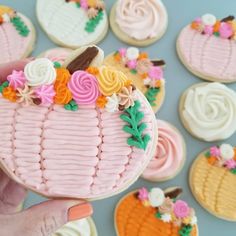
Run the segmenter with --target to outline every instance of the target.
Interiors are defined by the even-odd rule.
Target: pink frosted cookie
[[[164,181],[172,178],[176,176],[176,174],[180,171],[184,164],[186,155],[186,147],[185,142],[182,136],[178,130],[172,125],[166,122],[167,121],[157,120],[158,128],[158,143],[156,147],[156,152],[153,158],[144,172],[142,176],[144,178],[151,181]]]
[[[236,59],[236,46],[235,42],[236,38],[236,21],[232,15],[221,20],[217,20],[215,16],[210,14],[206,14],[195,20],[181,31],[177,41],[177,52],[182,62],[192,73],[205,80],[229,83],[236,81],[236,69],[235,65]]]
[[[1,49],[0,64],[21,59],[26,57],[31,54],[34,46],[36,36],[34,27],[31,22],[27,17],[22,14],[17,12],[9,7],[0,5],[0,41]]]
[[[126,189],[137,179],[147,165],[154,153],[157,140],[157,127],[155,117],[151,107],[141,92],[137,90],[123,73],[109,67],[101,66],[103,61],[103,51],[95,46],[88,46],[77,50],[66,61],[62,67],[55,66],[48,58],[39,58],[27,64],[22,71],[12,71],[0,88],[0,163],[9,176],[22,185],[47,197],[63,197],[93,199],[99,199],[114,195]]]

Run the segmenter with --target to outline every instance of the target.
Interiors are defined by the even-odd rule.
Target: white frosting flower
[[[105,107],[106,111],[109,112],[115,112],[119,110],[119,101],[120,101],[119,97],[115,94],[114,93],[111,97],[107,97],[107,101],[108,101]]]
[[[162,213],[161,220],[167,223],[169,223],[172,219],[171,215],[167,213],[163,214]]]
[[[158,207],[162,205],[165,199],[165,196],[163,190],[159,188],[152,188],[150,192],[148,197],[149,199],[149,201],[152,207]]]
[[[190,223],[192,226],[197,224],[197,217],[195,216],[194,215],[191,219]]]
[[[202,16],[202,20],[203,24],[209,26],[213,26],[216,22],[217,20],[215,16],[211,14],[206,14]]]
[[[151,81],[151,80],[148,76],[147,78],[143,80],[144,85],[150,85]]]
[[[10,22],[10,20],[11,20],[9,15],[6,13],[2,15],[3,21],[6,22]]]
[[[31,86],[49,85],[53,83],[55,81],[56,77],[56,71],[53,64],[49,59],[45,58],[40,58],[28,63],[25,67],[24,72],[27,82],[28,85]]]
[[[222,144],[220,147],[221,157],[225,160],[229,160],[233,158],[234,156],[234,151],[233,147],[229,144]]]
[[[130,47],[127,49],[126,56],[128,60],[136,60],[139,56],[139,49],[134,47]]]

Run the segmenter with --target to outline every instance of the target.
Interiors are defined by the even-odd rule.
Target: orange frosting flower
[[[141,52],[139,55],[138,59],[140,60],[143,59],[147,59],[148,58],[148,54],[145,52]]]
[[[197,30],[199,29],[199,23],[198,23],[194,21],[193,23],[192,21],[191,27],[192,29]]]
[[[97,74],[98,76],[99,70],[95,67],[88,67],[86,70],[87,72],[91,74],[96,76]]]
[[[236,162],[236,146],[234,149],[234,159]]]
[[[161,80],[157,80],[156,83],[156,87],[159,88],[160,88],[162,84]]]
[[[127,80],[124,85],[126,87],[128,87],[132,85],[132,80]]]
[[[107,103],[107,98],[105,96],[101,95],[102,96],[99,96],[96,102],[96,105],[100,108],[104,108]]]
[[[57,75],[56,80],[54,84],[54,88],[57,89],[57,87],[61,84],[65,86],[66,86],[69,81],[71,76],[69,71],[67,69],[63,68],[58,68],[56,69]]]
[[[145,79],[149,76],[147,75],[149,74],[145,73],[141,75],[142,79]]]
[[[72,99],[72,94],[68,88],[64,85],[61,83],[59,83],[56,88],[55,90],[56,92],[56,96],[55,94],[54,100],[55,104],[64,105],[69,103]]]
[[[214,165],[216,163],[217,159],[216,157],[212,156],[207,159],[209,164],[212,165]]]
[[[121,57],[119,53],[117,53],[114,55],[114,59],[119,62],[121,61]]]
[[[221,22],[219,21],[217,21],[214,26],[214,30],[213,28],[214,32],[219,32],[221,24]]]
[[[12,102],[16,102],[17,98],[16,91],[11,87],[7,87],[3,89],[2,96],[6,99],[10,100]]]

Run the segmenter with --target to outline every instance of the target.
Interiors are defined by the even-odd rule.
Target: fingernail
[[[68,221],[72,221],[77,220],[88,217],[88,216],[92,215],[93,211],[92,205],[88,203],[83,203],[85,204],[81,204],[71,207],[68,211]]]

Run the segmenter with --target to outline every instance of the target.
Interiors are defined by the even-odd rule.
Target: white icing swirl
[[[119,25],[120,29],[131,37],[138,40],[144,40],[150,38],[154,38],[164,33],[167,23],[167,15],[166,10],[163,4],[160,0],[147,0],[143,1],[137,0],[118,0],[117,4],[116,13],[116,23]]]
[[[39,58],[29,63],[25,66],[24,73],[27,80],[27,84],[30,86],[50,85],[51,84],[55,81],[56,77],[56,71],[53,64],[49,59],[45,58]]]
[[[205,83],[207,84],[202,84],[187,91],[185,99],[183,106],[183,118],[189,128],[194,135],[199,138],[209,141],[223,140],[229,138],[236,130],[236,93],[232,90],[228,88],[224,85],[219,83]]]
[[[65,225],[61,228],[55,233],[51,236],[91,236],[92,234],[91,230],[90,225],[87,219],[83,219],[81,220],[70,222]]]

